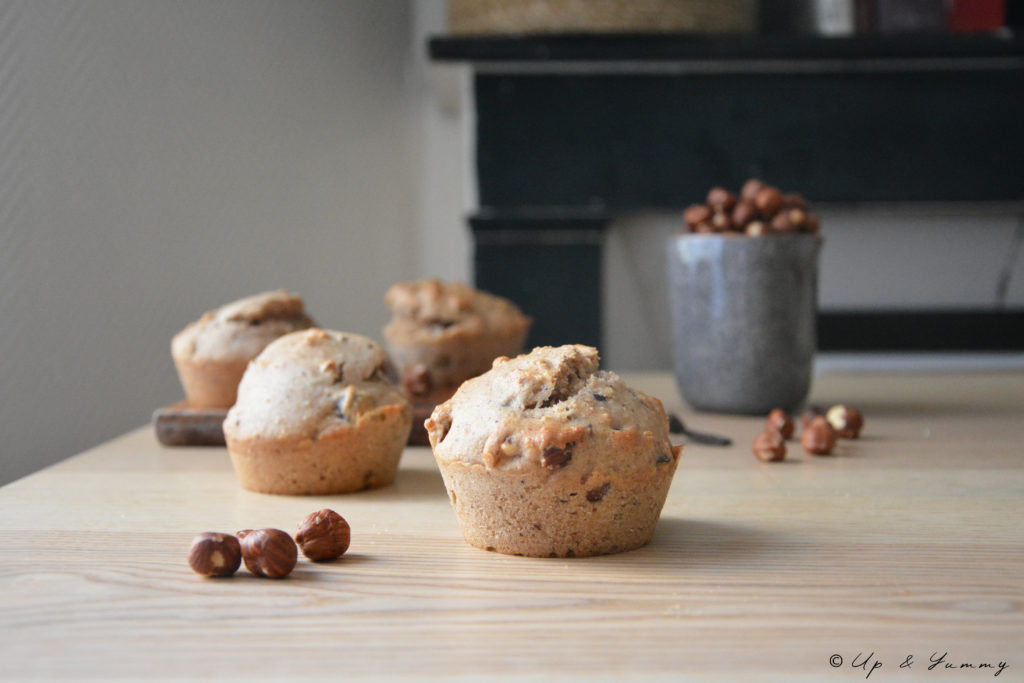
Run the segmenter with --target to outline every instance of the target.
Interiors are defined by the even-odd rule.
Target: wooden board
[[[208,409],[198,410],[190,408],[184,400],[175,404],[155,410],[152,417],[152,424],[157,441],[166,446],[224,446],[225,442],[222,425],[228,410]],[[411,446],[429,446],[429,440],[423,423],[431,415],[436,403],[410,402],[413,421],[408,443]]]
[[[156,438],[159,443],[170,446],[217,446],[226,444],[222,426],[227,413],[227,409],[191,409],[184,400],[175,404],[157,409],[152,415],[152,423]]]
[[[350,681],[400,677],[421,680],[747,681],[853,681],[867,678],[855,661],[881,662],[870,681],[975,681],[992,679],[992,670],[927,670],[929,657],[946,655],[945,663],[1009,665],[997,680],[1019,680],[1024,673],[1024,423],[1024,374],[880,375],[832,375],[816,379],[812,400],[822,406],[845,400],[864,409],[865,436],[826,458],[794,452],[785,463],[761,463],[748,452],[760,419],[696,414],[685,409],[667,376],[632,376],[629,382],[659,397],[692,428],[729,435],[735,443],[727,449],[687,445],[652,544],[631,553],[573,560],[509,557],[474,549],[463,541],[429,448],[408,448],[393,486],[346,496],[288,497],[253,494],[239,489],[223,448],[169,449],[157,443],[150,428],[143,428],[0,489],[0,680],[194,679]],[[243,570],[233,579],[205,580],[190,572],[184,557],[195,532],[269,526],[292,530],[305,513],[330,506],[348,519],[353,529],[350,552],[338,562],[315,564],[302,560],[291,577],[278,581],[253,578]],[[898,666],[912,655],[911,670]]]

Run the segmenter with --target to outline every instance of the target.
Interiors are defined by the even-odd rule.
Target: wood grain
[[[836,456],[817,458],[797,453],[780,465],[757,462],[748,445],[762,424],[758,419],[694,414],[685,410],[667,377],[642,374],[629,379],[680,412],[690,427],[732,435],[732,448],[687,447],[655,537],[648,547],[619,555],[563,561],[509,557],[473,549],[463,542],[428,448],[408,448],[394,486],[347,496],[277,498],[238,489],[225,451],[215,448],[172,449],[159,446],[148,426],[0,489],[0,679],[111,678],[377,679],[383,675],[428,679],[747,680],[864,680],[866,671],[849,666],[859,652],[883,663],[870,680],[977,680],[992,677],[987,670],[927,671],[928,658],[936,652],[957,663],[1008,662],[1000,681],[1024,677],[1024,532],[1020,521],[1024,512],[1024,376],[978,375],[835,375],[816,380],[814,401],[857,403],[867,416],[863,439],[843,443]],[[272,525],[290,531],[305,514],[321,507],[335,508],[353,525],[352,547],[341,560],[321,565],[302,560],[290,578],[279,581],[252,578],[243,570],[232,579],[200,579],[184,562],[189,541],[196,532]],[[897,668],[909,653],[916,657],[911,671]],[[845,658],[838,670],[828,664],[833,653]]]

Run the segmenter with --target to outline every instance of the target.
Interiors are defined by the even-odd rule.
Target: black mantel
[[[475,171],[480,209],[469,221],[475,236],[475,285],[514,299],[537,319],[530,343],[600,342],[600,230],[615,213],[647,209],[678,210],[698,200],[712,184],[737,187],[748,177],[760,177],[783,188],[799,190],[816,203],[1024,201],[1024,38],[1011,35],[924,35],[824,38],[809,36],[702,37],[679,35],[556,35],[521,37],[440,37],[429,40],[430,58],[440,62],[471,63],[475,116]],[[965,346],[1024,349],[1024,313],[973,311],[948,316],[950,324],[970,324]],[[830,326],[841,325],[848,348],[904,347],[907,341],[889,343],[893,329],[869,329],[878,316],[870,311],[851,315],[824,314],[820,320],[822,348],[831,344]],[[847,334],[860,329],[860,340]]]
[[[814,61],[833,59],[852,60],[875,59],[954,59],[999,57],[1020,58],[1024,53],[1024,37],[1009,32],[993,34],[928,34],[872,35],[836,38],[797,34],[715,36],[675,34],[564,34],[509,36],[445,36],[429,38],[429,56],[435,61],[486,63],[559,62],[705,62],[719,60],[749,60],[760,61],[776,59]]]

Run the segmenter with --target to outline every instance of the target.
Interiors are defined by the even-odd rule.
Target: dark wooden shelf
[[[1024,36],[1007,33],[977,35],[881,35],[845,38],[805,36],[583,35],[432,37],[428,53],[435,62],[465,62],[472,66],[475,177],[480,208],[468,219],[474,235],[476,286],[515,300],[536,319],[530,344],[601,343],[601,230],[617,213],[651,209],[676,210],[701,199],[712,184],[737,188],[749,177],[759,177],[788,190],[799,190],[813,202],[1021,202],[1024,194]],[[1020,350],[1023,312],[1015,311],[824,312],[819,320],[821,349]]]
[[[811,60],[828,59],[851,60],[969,58],[1024,58],[1024,36],[1007,32],[987,34],[927,34],[877,35],[835,38],[806,35],[711,36],[680,34],[569,34],[514,36],[440,36],[429,39],[429,55],[434,61],[505,62],[533,62],[566,61],[574,62],[645,61],[760,60]]]

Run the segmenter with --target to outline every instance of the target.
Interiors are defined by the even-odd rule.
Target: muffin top
[[[224,422],[224,431],[239,440],[253,437],[314,439],[336,430],[354,427],[378,408],[393,404],[406,404],[406,400],[389,380],[390,371],[386,354],[378,344],[368,338],[355,334],[310,328],[285,335],[270,344],[248,365],[238,389],[238,398]]]
[[[204,314],[200,319],[190,324],[173,338],[171,348],[173,357],[184,359],[222,361],[238,360],[247,361],[257,356],[269,343],[287,333],[310,327],[314,322],[305,314],[302,297],[280,290],[276,290],[241,299]]]
[[[512,359],[496,358],[491,370],[464,383],[450,400],[437,407],[426,425],[435,456],[441,462],[455,462],[493,468],[541,468],[554,472],[571,465],[610,472],[626,472],[673,461],[677,455],[669,442],[667,417],[659,400],[627,387],[615,373],[598,370],[598,351],[583,345],[541,347]]]
[[[514,333],[527,328],[531,321],[511,301],[473,288],[461,283],[444,283],[435,279],[396,283],[385,294],[385,301],[394,316],[384,330],[385,336],[392,339],[401,338],[410,341],[429,342],[443,337],[469,333]]]

